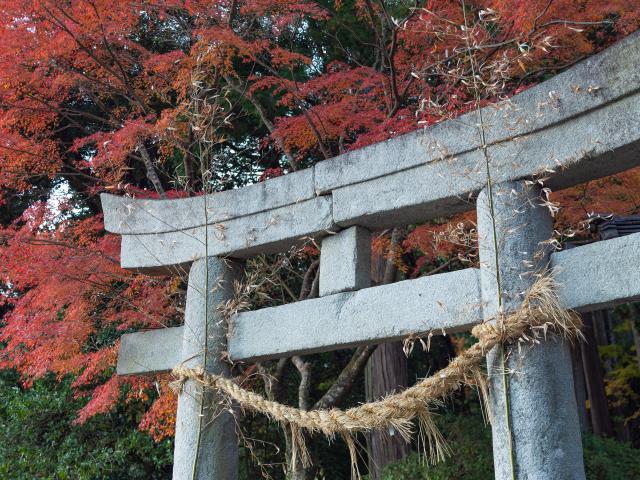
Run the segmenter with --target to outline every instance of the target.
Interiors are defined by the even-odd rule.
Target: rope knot
[[[175,379],[168,383],[170,387],[176,394],[182,392],[185,384],[188,380],[194,380],[203,383],[207,375],[205,371],[202,367],[196,367],[192,368],[181,365],[175,366],[172,371],[172,375]]]
[[[479,339],[481,343],[504,343],[509,337],[509,333],[504,322],[504,318],[497,321],[487,321],[473,327],[471,331],[472,335]]]

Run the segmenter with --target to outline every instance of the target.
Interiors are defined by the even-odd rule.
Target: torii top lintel
[[[318,163],[314,167],[239,189],[204,196],[170,200],[145,200],[102,194],[106,230],[122,235],[122,267],[159,274],[174,266],[188,263],[206,255],[225,255],[241,257],[284,250],[304,237],[317,237],[328,231],[355,225],[376,229],[416,222],[473,209],[472,198],[487,184],[476,112]],[[556,76],[507,100],[482,109],[493,182],[544,177],[546,185],[553,189],[564,188],[640,165],[640,41],[639,32],[597,55],[589,58]]]

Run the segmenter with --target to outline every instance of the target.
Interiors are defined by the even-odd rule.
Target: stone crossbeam
[[[593,243],[555,253],[552,257],[552,264],[558,268],[559,295],[566,307],[580,311],[591,311],[611,308],[618,304],[640,300],[640,237],[640,233],[630,235]]]
[[[405,338],[412,334],[424,335],[431,331],[452,333],[467,330],[482,319],[478,269],[467,269],[350,292],[264,309],[240,313],[233,318],[228,338],[228,348],[232,361],[257,360],[345,348],[357,345]],[[551,257],[551,265],[558,271],[559,295],[564,307],[582,311],[600,309],[640,298],[640,233],[594,243],[555,253]],[[118,363],[118,374],[135,374],[167,370],[176,365],[182,343],[182,326],[123,335]]]
[[[242,257],[284,250],[305,238],[356,225],[374,230],[444,216],[474,208],[472,200],[487,181],[478,137],[477,112],[472,112],[455,119],[319,163],[315,167],[240,189],[206,196],[165,201],[132,199],[103,195],[106,229],[122,235],[122,267],[162,274],[168,267],[184,264],[207,255]],[[560,189],[640,165],[640,71],[636,67],[640,57],[640,34],[634,34],[613,47],[506,101],[483,109],[493,179],[495,183],[544,176],[547,187]]]
[[[117,374],[138,374],[168,371],[182,362],[182,347],[184,326],[143,331],[129,334],[124,334],[121,339],[118,355],[117,368]]]
[[[228,335],[228,347],[231,358],[252,361],[352,347],[356,345],[407,338],[411,333],[425,333],[433,330],[455,332],[467,330],[481,319],[481,305],[478,272],[475,268],[458,271],[349,292],[340,293],[310,300],[238,314],[231,323]]]

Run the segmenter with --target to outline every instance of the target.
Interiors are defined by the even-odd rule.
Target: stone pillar
[[[320,262],[319,295],[324,296],[342,292],[363,289],[371,286],[371,232],[359,226],[354,226],[335,234],[324,238],[322,242]]]
[[[203,393],[200,386],[188,380],[179,396],[177,412],[173,475],[173,480],[238,480],[239,451],[234,418],[218,396],[209,391]],[[238,263],[213,257],[196,260],[190,268],[185,315],[185,324],[182,349],[182,358],[185,365],[190,367],[203,366],[207,372],[214,374],[229,374],[227,366],[221,359],[222,352],[226,350],[225,339],[226,324],[218,310],[218,304],[233,297],[233,280],[240,277],[243,268]]]
[[[495,480],[545,480],[550,479],[581,480],[585,478],[580,430],[573,383],[570,351],[568,345],[556,338],[550,337],[535,346],[504,348],[505,361],[503,365],[503,348],[499,346],[489,353],[487,360],[490,388],[490,408],[492,428]],[[499,307],[499,297],[505,311],[516,309],[521,303],[523,293],[537,278],[531,273],[547,265],[549,253],[541,243],[552,236],[552,220],[546,208],[540,205],[539,189],[520,182],[507,182],[493,187],[493,221],[488,189],[483,190],[478,199],[478,226],[484,318],[493,318]],[[494,240],[494,220],[497,228]]]

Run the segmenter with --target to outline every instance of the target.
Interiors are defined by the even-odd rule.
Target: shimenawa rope
[[[479,341],[461,353],[444,368],[407,389],[375,402],[367,403],[349,409],[311,410],[307,411],[272,401],[242,387],[230,379],[207,373],[201,368],[189,368],[181,365],[172,370],[175,377],[174,388],[180,389],[185,381],[192,380],[199,383],[205,388],[213,388],[244,409],[264,414],[291,429],[294,447],[294,455],[299,455],[303,465],[309,466],[310,460],[304,441],[303,431],[310,433],[320,432],[329,438],[341,435],[346,441],[350,451],[354,476],[358,477],[354,435],[359,432],[393,428],[408,440],[413,431],[412,419],[418,419],[421,437],[427,439],[430,459],[434,461],[444,459],[449,450],[433,421],[431,408],[449,394],[465,385],[476,386],[485,400],[487,391],[486,382],[481,370],[481,363],[485,355],[495,346],[505,343],[533,343],[551,333],[571,340],[581,337],[581,321],[578,315],[562,308],[555,293],[555,283],[552,275],[545,275],[540,277],[526,293],[521,307],[512,313],[504,314],[474,327],[471,332]]]

